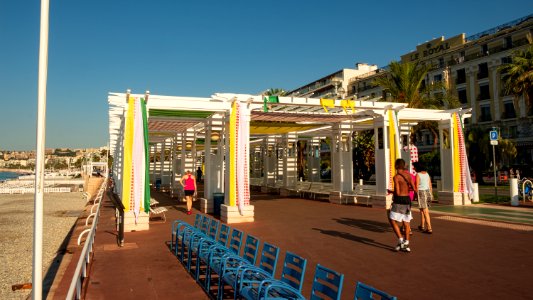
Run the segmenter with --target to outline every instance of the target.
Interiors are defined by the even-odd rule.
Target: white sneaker
[[[407,240],[405,241],[403,241],[405,242],[401,244],[401,250],[405,252],[411,252],[411,250],[409,246],[409,241]]]

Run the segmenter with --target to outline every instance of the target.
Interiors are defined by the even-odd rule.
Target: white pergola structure
[[[387,190],[387,183],[391,173],[390,148],[389,111],[394,111],[397,121],[396,141],[409,141],[410,128],[419,122],[429,120],[439,122],[440,141],[441,161],[441,188],[438,202],[454,204],[469,203],[469,197],[464,191],[460,192],[455,188],[458,178],[454,178],[458,167],[453,158],[458,150],[453,144],[452,134],[455,129],[453,115],[458,113],[461,120],[470,116],[470,110],[436,110],[407,108],[405,103],[351,100],[324,100],[312,98],[279,97],[273,102],[266,101],[262,95],[219,93],[207,98],[151,95],[147,103],[150,152],[150,182],[169,189],[174,196],[179,190],[179,180],[186,170],[193,170],[204,165],[204,198],[201,209],[207,213],[213,212],[213,193],[223,193],[228,190],[228,167],[231,163],[229,149],[229,119],[233,102],[245,103],[249,111],[250,144],[257,147],[250,147],[247,153],[261,157],[258,159],[249,159],[251,167],[250,172],[253,177],[261,177],[263,187],[272,186],[279,178],[285,188],[293,187],[297,182],[296,143],[299,138],[306,137],[309,153],[316,152],[321,138],[329,137],[331,141],[332,190],[343,193],[350,193],[353,189],[352,136],[353,131],[374,129],[375,137],[376,194],[372,197],[372,206],[389,207],[392,197]],[[113,173],[116,181],[121,182],[122,146],[127,93],[110,93],[108,97],[109,109],[110,150],[114,158]],[[221,209],[221,220],[228,223],[253,221],[253,206],[237,209],[235,203],[230,202],[231,196],[225,193],[225,199]],[[318,181],[320,157],[308,156],[309,181]],[[400,151],[402,158],[409,162],[410,155],[408,151]],[[116,192],[120,195],[121,184],[115,184]],[[134,97],[143,97],[143,94],[130,94]],[[268,155],[275,151],[280,155]]]

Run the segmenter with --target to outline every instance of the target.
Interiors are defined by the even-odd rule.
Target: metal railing
[[[93,217],[91,228],[86,229],[81,232],[78,238],[78,245],[81,245],[81,240],[84,235],[88,234],[77,265],[67,294],[66,299],[80,299],[83,279],[87,277],[87,267],[89,264],[96,232],[100,211],[103,196],[105,192],[107,183],[107,177],[102,184],[91,208],[91,213],[86,220],[86,226],[88,226],[89,220]],[[96,207],[96,212],[92,212],[94,207]]]

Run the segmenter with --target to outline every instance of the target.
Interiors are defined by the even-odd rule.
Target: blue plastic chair
[[[209,228],[206,234],[198,234],[191,237],[191,241],[188,248],[188,259],[187,268],[190,273],[191,267],[191,262],[193,257],[196,257],[196,260],[198,260],[198,248],[200,244],[203,240],[207,240],[216,241],[217,234],[219,225],[219,221],[215,219],[211,219],[210,223]]]
[[[240,252],[242,241],[242,231],[235,229],[233,229],[227,248],[221,245],[216,245],[211,246],[209,251],[207,268],[206,273],[206,280],[205,289],[209,292],[210,290],[212,271],[214,271],[218,274],[220,274],[220,265],[222,260],[226,254],[232,253],[238,255]]]
[[[234,292],[234,299],[236,299],[239,294],[240,288],[242,286],[241,282],[245,276],[249,281],[251,277],[257,278],[257,276],[262,275],[262,278],[270,278],[274,277],[274,275],[279,255],[279,248],[270,244],[265,242],[262,249],[260,261],[258,266],[249,265],[245,265],[239,266],[236,271],[230,272],[225,272],[222,278],[224,284],[227,284],[233,288]],[[255,277],[252,275],[256,275]]]
[[[196,271],[196,275],[195,277],[197,282],[199,282],[200,278],[201,263],[204,262],[207,266],[209,259],[209,255],[210,247],[217,245],[221,245],[225,247],[227,246],[229,235],[231,228],[225,224],[221,224],[218,239],[215,241],[207,239],[201,240],[198,246],[197,252]]]
[[[225,276],[227,277],[233,275],[233,278],[235,278],[239,268],[243,266],[254,266],[256,262],[257,255],[259,247],[259,239],[251,235],[248,235],[245,243],[243,252],[242,257],[235,254],[226,254],[222,260],[220,267],[216,268],[218,274],[220,274],[219,278],[218,287],[218,299],[223,299],[224,286],[225,286],[223,278]],[[233,283],[229,285],[233,287]]]
[[[267,293],[266,287],[273,284],[276,286],[279,285],[287,288],[289,292],[280,294],[286,294],[296,295],[301,293],[306,268],[307,260],[297,255],[287,251],[284,262],[280,280],[276,280],[272,276],[259,272],[252,268],[243,271],[239,281],[239,294],[246,299],[258,299],[266,296],[271,297]],[[279,288],[271,291],[273,292],[278,291],[279,295]]]
[[[195,222],[194,226],[186,225],[184,226],[180,224],[181,226],[177,226],[176,233],[174,251],[175,249],[175,254],[180,260],[181,262],[181,251],[180,244],[182,248],[183,246],[184,239],[183,238],[186,234],[187,238],[190,234],[195,232],[200,229],[201,225],[202,224],[204,220],[208,218],[206,215],[202,215],[198,214],[195,218]],[[177,254],[179,253],[180,255]]]
[[[205,237],[209,229],[210,218],[204,215],[199,229],[191,230],[184,230],[182,234],[182,245],[181,250],[180,261],[185,265],[184,258],[185,248],[187,248],[187,254],[191,246],[191,242],[192,242],[201,237]],[[191,259],[187,256],[187,260]]]
[[[189,227],[194,227],[198,228],[200,224],[202,216],[201,214],[196,214],[195,216],[195,220],[194,225],[191,225],[186,222],[182,220],[174,220],[172,224],[172,229],[171,234],[172,232],[171,241],[171,245],[170,247],[172,251],[177,245],[178,239],[180,235],[184,228]]]
[[[357,282],[355,293],[354,300],[372,300],[376,299],[372,296],[376,295],[380,296],[380,299],[385,300],[397,300],[397,297],[388,294],[375,288],[365,284],[361,282]]]
[[[344,275],[342,274],[322,266],[318,264],[315,271],[315,276],[313,282],[311,295],[310,300],[318,299],[326,299],[339,300],[341,296]]]

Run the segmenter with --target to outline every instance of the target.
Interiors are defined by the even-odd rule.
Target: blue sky
[[[108,135],[107,92],[123,92],[130,87],[135,94],[150,90],[152,94],[190,96],[208,96],[216,92],[256,93],[272,87],[289,90],[343,68],[353,68],[357,61],[383,66],[414,49],[416,45],[440,36],[450,37],[462,33],[468,36],[532,13],[533,2],[517,0],[501,1],[355,1],[274,0],[256,1],[231,0],[179,1],[172,0],[146,1],[124,0],[60,1],[50,0],[50,25],[46,146],[50,148],[64,147],[79,148],[107,145]],[[32,150],[36,148],[37,75],[39,38],[40,0],[0,1],[0,149],[17,150]]]

